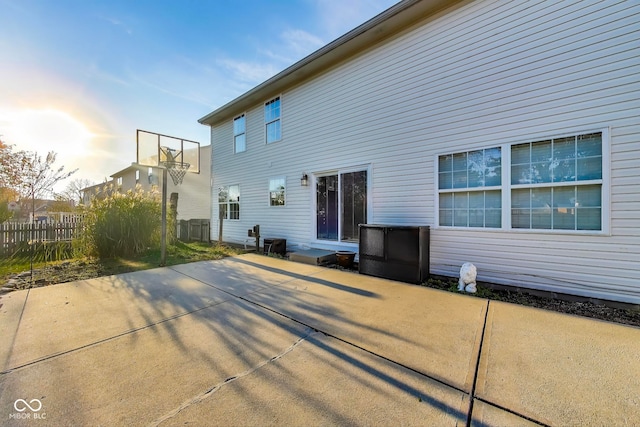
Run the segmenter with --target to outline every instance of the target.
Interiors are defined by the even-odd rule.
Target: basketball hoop
[[[187,172],[190,167],[190,164],[181,162],[173,161],[166,161],[162,162],[166,169],[170,175],[175,186],[176,185],[180,185],[183,181],[183,179]]]

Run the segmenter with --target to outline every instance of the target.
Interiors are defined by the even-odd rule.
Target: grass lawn
[[[92,258],[72,259],[46,263],[42,262],[34,263],[34,269],[33,286],[44,286],[52,284],[93,278],[155,268],[159,266],[160,258],[160,249],[148,251],[135,257],[103,259]],[[243,253],[243,251],[229,246],[196,242],[188,243],[178,242],[174,245],[168,245],[166,253],[166,266],[205,260],[214,260]],[[30,259],[20,260],[0,260],[0,287],[14,275],[30,271]],[[16,285],[19,290],[28,287],[31,283],[30,276]]]

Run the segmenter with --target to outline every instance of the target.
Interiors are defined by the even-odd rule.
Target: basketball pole
[[[166,247],[167,225],[167,170],[165,166],[162,170],[162,191],[161,220],[161,247],[160,266],[163,267],[166,265]]]

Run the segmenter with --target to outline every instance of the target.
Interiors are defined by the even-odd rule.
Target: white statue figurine
[[[458,291],[463,291],[464,290],[469,293],[474,293],[477,291],[476,286],[477,268],[471,263],[464,263],[460,270],[460,277],[458,285]]]

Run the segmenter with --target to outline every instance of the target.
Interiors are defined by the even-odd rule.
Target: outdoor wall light
[[[301,181],[301,186],[305,186],[304,187],[308,186],[309,182],[308,179],[308,175],[305,173],[303,173],[303,174],[300,181]]]

